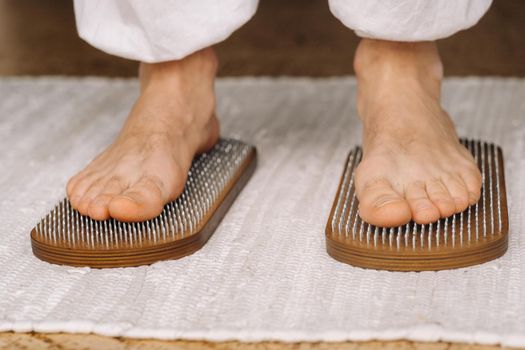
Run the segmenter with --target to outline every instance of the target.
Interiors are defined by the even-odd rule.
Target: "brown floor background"
[[[261,0],[258,12],[252,20],[217,47],[221,63],[220,76],[260,75],[276,76],[280,75],[321,77],[353,74],[351,63],[358,38],[330,14],[326,0]],[[105,54],[88,45],[77,37],[71,0],[0,0],[0,76],[27,75],[87,75],[131,77],[136,75],[137,63]],[[525,77],[525,0],[496,0],[487,14],[475,27],[438,42],[447,75],[481,75]],[[334,349],[338,350],[417,349],[493,350],[498,347],[445,343],[389,342],[302,343],[288,344],[270,342],[250,344],[234,342],[218,343],[175,341],[136,340],[87,335],[51,334],[17,334],[8,332],[0,334],[0,349],[145,349]]]
[[[329,76],[353,74],[352,60],[358,38],[330,14],[326,0],[261,0],[258,11],[254,18],[225,41],[216,46],[221,60],[220,74],[224,76],[255,75]],[[72,75],[135,76],[137,63],[105,54],[88,45],[77,37],[71,0],[0,0],[0,75],[40,75],[49,74]],[[438,42],[447,75],[472,75],[525,76],[525,0],[495,0],[490,10],[475,27]]]

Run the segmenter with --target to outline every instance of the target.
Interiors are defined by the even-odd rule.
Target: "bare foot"
[[[412,220],[420,224],[426,224],[462,211],[479,200],[481,185],[481,176],[472,156],[459,142],[452,121],[440,105],[440,92],[442,76],[442,66],[435,44],[431,42],[411,43],[400,43],[363,39],[358,47],[354,63],[359,85],[358,100],[358,110],[364,126],[363,159],[356,171],[356,192],[360,203],[359,210],[362,219],[374,225],[388,227],[403,225]]]
[[[70,180],[67,186],[67,193],[73,207],[83,214],[97,220],[103,220],[111,217],[124,221],[143,221],[159,215],[166,203],[177,198],[183,190],[191,163],[195,154],[209,150],[217,142],[219,135],[219,125],[214,113],[215,107],[214,82],[217,66],[216,57],[212,49],[204,49],[181,60],[154,64],[141,64],[139,74],[141,89],[141,94],[132,109],[126,122],[116,140],[84,169]]]

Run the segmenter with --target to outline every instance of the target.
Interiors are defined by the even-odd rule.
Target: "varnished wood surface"
[[[215,343],[196,341],[175,341],[141,340],[107,337],[94,335],[24,333],[0,333],[0,349],[19,350],[101,350],[111,349],[120,350],[228,350],[362,350],[400,350],[404,349],[417,350],[495,350],[503,347],[465,344],[459,344],[444,342],[430,343],[403,341],[381,342],[377,341],[367,342],[308,343],[281,343],[277,342],[243,343],[232,341]]]

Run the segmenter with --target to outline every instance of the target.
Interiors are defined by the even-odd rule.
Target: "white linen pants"
[[[147,62],[159,62],[180,59],[198,50],[220,42],[245,23],[254,15],[259,0],[74,0],[77,27],[80,37],[92,45],[108,53],[126,58]],[[476,24],[490,6],[492,0],[328,0],[331,11],[341,22],[362,37],[396,41],[421,41],[434,40],[446,37]]]

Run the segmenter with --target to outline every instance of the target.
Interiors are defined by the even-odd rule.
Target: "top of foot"
[[[215,102],[213,87],[216,69],[216,60],[213,52],[209,49],[195,53],[182,60],[157,64],[142,64],[140,72],[141,93],[117,139],[85,168],[68,182],[67,193],[73,207],[83,214],[97,220],[105,220],[111,217],[123,221],[143,221],[159,216],[165,204],[177,198],[182,192],[192,160],[195,154],[209,150],[219,138],[219,124],[214,114]]]
[[[451,119],[440,105],[441,64],[433,43],[409,44],[400,44],[370,40],[363,40],[356,55],[356,69],[359,85],[358,108],[364,125],[363,158],[356,171],[355,183],[360,215],[364,221],[377,226],[388,227],[403,225],[412,220],[420,224],[426,224],[462,211],[479,200],[481,185],[481,175],[470,152],[460,144]]]

